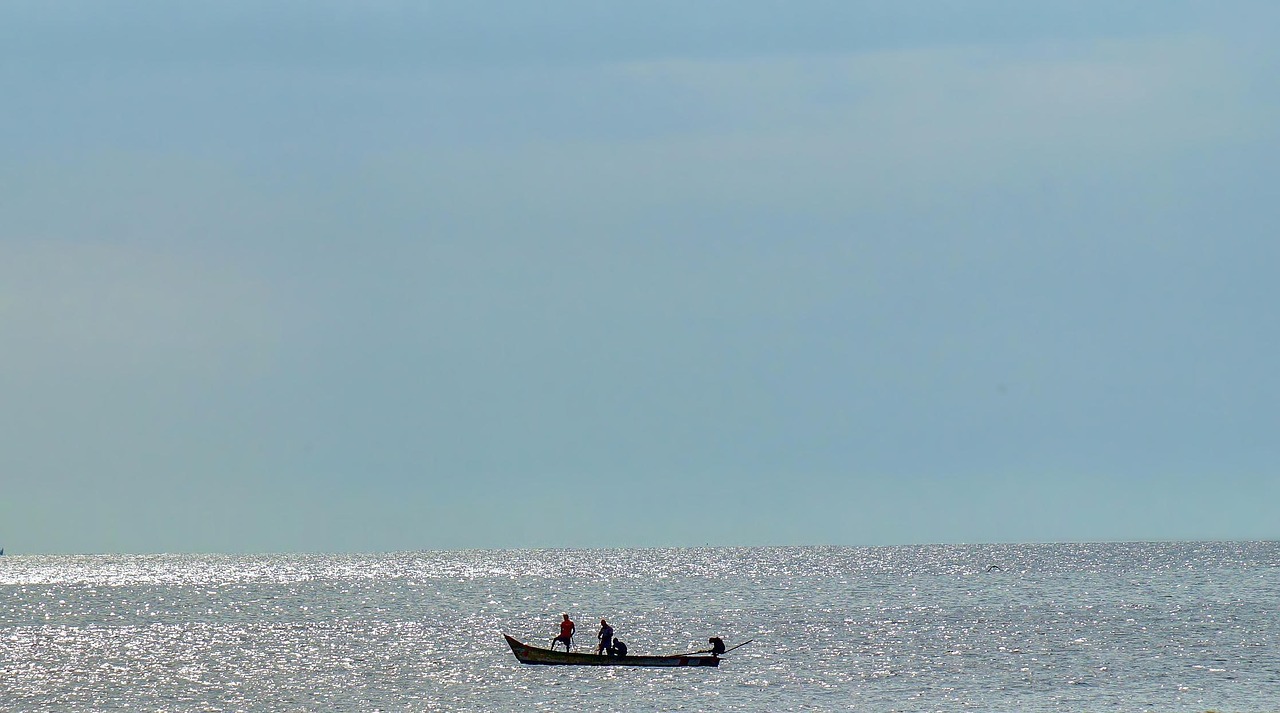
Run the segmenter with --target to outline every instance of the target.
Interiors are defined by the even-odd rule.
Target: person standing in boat
[[[553,651],[557,642],[564,642],[566,652],[570,651],[572,638],[576,628],[574,623],[570,618],[568,614],[564,612],[560,626],[560,634],[553,639],[551,647]]]
[[[597,649],[597,655],[603,655],[611,648],[613,639],[614,630],[603,617],[600,621],[600,629],[598,633],[598,637],[599,641]]]

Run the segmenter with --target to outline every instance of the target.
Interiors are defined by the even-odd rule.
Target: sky
[[[0,545],[10,553],[367,552],[480,548],[819,545],[1280,538],[1280,239],[1280,4],[1258,1],[777,0],[465,2],[227,0],[219,3],[14,0],[0,4]]]

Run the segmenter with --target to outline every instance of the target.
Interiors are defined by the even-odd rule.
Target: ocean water
[[[1022,711],[1280,711],[1280,542],[1199,542],[956,546],[420,552],[365,555],[0,556],[0,709],[23,711],[666,711],[691,710]],[[676,653],[704,646],[708,635],[753,642],[729,654],[720,668],[657,669],[522,666],[516,662],[499,633],[546,646],[563,611],[580,624],[575,649],[592,651],[599,618],[607,617],[634,653]]]

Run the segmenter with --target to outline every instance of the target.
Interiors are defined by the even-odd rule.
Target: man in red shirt
[[[566,652],[570,651],[572,637],[575,631],[575,625],[567,613],[562,614],[563,619],[560,623],[560,634],[552,640],[552,651],[554,649],[556,642],[564,642]]]

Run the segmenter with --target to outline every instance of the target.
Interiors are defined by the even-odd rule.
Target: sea
[[[1,556],[0,561],[0,711],[985,711],[1280,711],[1280,542],[1146,542],[1128,543],[662,549],[425,551],[372,554]],[[706,647],[709,636],[721,636],[731,648],[720,667],[671,669],[521,665],[501,635],[548,647],[563,612],[578,623],[574,650],[594,652],[599,619],[606,617],[633,654],[683,653]]]

